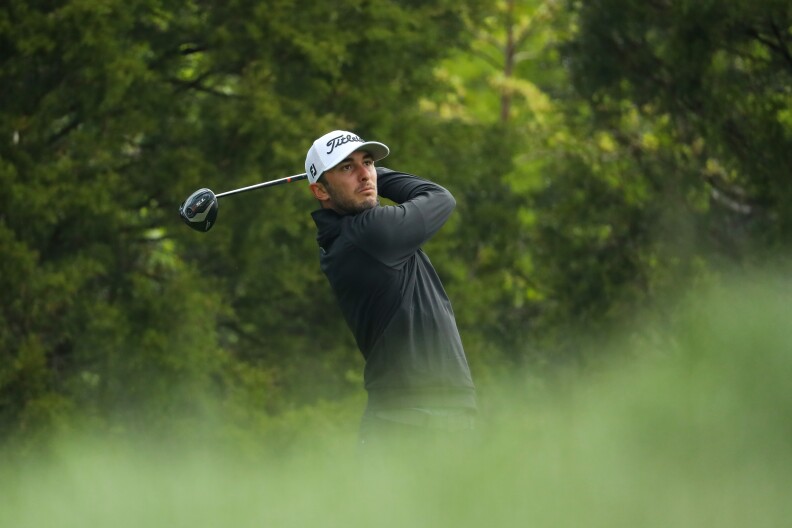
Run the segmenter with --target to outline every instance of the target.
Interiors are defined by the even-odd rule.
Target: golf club
[[[199,189],[190,195],[179,207],[179,214],[186,224],[192,229],[203,232],[209,231],[216,221],[218,210],[218,198],[253,190],[306,179],[308,174],[303,173],[282,178],[216,194],[208,188]]]

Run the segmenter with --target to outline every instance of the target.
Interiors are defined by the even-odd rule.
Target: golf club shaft
[[[300,180],[307,179],[307,174],[305,173],[298,174],[286,177],[241,188],[224,192],[214,196],[218,198],[252,190],[260,188],[268,187]]]

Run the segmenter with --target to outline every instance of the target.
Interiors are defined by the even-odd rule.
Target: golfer
[[[327,277],[346,321],[365,360],[364,384],[369,398],[360,426],[359,442],[364,449],[387,443],[392,439],[422,442],[448,438],[473,429],[476,406],[476,394],[451,305],[435,269],[421,247],[444,225],[455,207],[454,197],[443,187],[412,175],[380,167],[375,169],[375,163],[390,154],[388,147],[381,143],[363,140],[352,132],[335,130],[317,139],[308,150],[305,166],[311,191],[322,207],[311,214],[317,226],[321,269]],[[389,199],[398,205],[380,206],[379,196]]]

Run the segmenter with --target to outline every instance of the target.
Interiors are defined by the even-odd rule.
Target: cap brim
[[[379,142],[369,141],[371,142],[366,142],[358,146],[349,152],[364,151],[370,153],[372,157],[375,162],[381,160],[389,155],[389,148],[385,145]]]

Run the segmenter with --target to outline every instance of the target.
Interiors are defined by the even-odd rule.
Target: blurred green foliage
[[[498,409],[498,386],[528,370],[541,379],[571,366],[605,362],[614,352],[592,345],[629,328],[636,343],[652,343],[656,334],[634,324],[644,317],[672,326],[688,290],[703,284],[729,284],[722,271],[736,267],[747,273],[788,254],[792,223],[789,179],[792,169],[792,11],[787,2],[573,0],[260,2],[8,0],[0,9],[0,184],[6,198],[0,214],[0,438],[24,448],[50,438],[54,431],[90,430],[155,438],[198,429],[209,437],[284,443],[301,419],[354,429],[354,417],[363,405],[360,358],[318,265],[310,194],[297,183],[221,201],[218,224],[206,235],[186,229],[175,212],[180,202],[200,186],[219,192],[300,172],[310,140],[331,129],[346,128],[392,146],[384,165],[431,178],[453,191],[459,205],[451,221],[427,247],[451,297],[486,413]]]
[[[551,383],[534,378],[500,388],[498,412],[489,415],[476,442],[417,452],[408,449],[369,459],[356,454],[344,420],[329,426],[322,419],[340,410],[326,407],[295,421],[284,415],[274,425],[280,437],[290,437],[289,445],[239,449],[244,443],[209,440],[201,435],[154,443],[65,436],[45,457],[13,458],[0,450],[0,490],[5,502],[0,512],[0,526],[16,527],[105,525],[120,526],[325,526],[467,526],[652,527],[751,526],[767,528],[784,526],[791,512],[792,458],[790,438],[792,419],[792,350],[788,336],[790,281],[785,274],[751,282],[733,278],[728,288],[697,289],[695,299],[684,304],[673,327],[660,329],[666,339],[637,347],[629,334],[609,342],[610,360],[592,368],[568,370]]]

